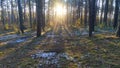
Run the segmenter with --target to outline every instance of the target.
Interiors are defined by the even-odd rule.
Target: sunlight
[[[66,7],[61,4],[56,4],[56,7],[55,5],[54,10],[57,16],[62,16],[66,15],[67,9],[66,11]]]
[[[70,35],[70,30],[68,28],[66,20],[67,22],[67,8],[65,4],[61,3],[56,3],[53,8],[54,14],[54,20],[50,20],[53,22],[51,22],[52,26],[51,24],[53,31],[53,35],[55,32],[55,34],[60,32],[61,37],[63,34]]]

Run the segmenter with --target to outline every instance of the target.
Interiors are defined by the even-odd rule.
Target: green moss
[[[30,58],[25,58],[22,60],[23,61],[19,63],[18,66],[20,68],[37,68],[38,62],[37,60]]]

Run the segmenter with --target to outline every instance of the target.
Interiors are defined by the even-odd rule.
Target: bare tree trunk
[[[13,5],[13,0],[11,0],[11,23],[13,24],[15,18],[14,14]]]
[[[30,28],[32,28],[32,19],[31,8],[31,0],[29,0],[29,16]]]
[[[37,23],[37,37],[40,37],[41,35],[41,30],[42,28],[41,29],[42,25],[42,16],[43,18],[42,13],[42,6],[43,8],[42,4],[42,0],[36,0],[36,11]]]
[[[118,19],[119,9],[119,0],[116,0],[115,4],[116,3],[115,9],[114,20],[113,27],[114,29],[117,28],[118,23]]]
[[[27,20],[26,15],[26,0],[24,0],[24,12],[23,16],[24,22],[26,22],[26,18]]]
[[[1,13],[1,18],[3,26],[4,31],[5,29],[5,23],[4,12],[3,4],[3,0],[1,0],[1,10],[2,8]]]
[[[105,9],[104,14],[104,21],[106,27],[107,25],[108,13],[108,11],[109,7],[108,9],[109,4],[109,0],[106,0],[105,8],[104,11]]]
[[[103,11],[104,3],[103,5],[104,1],[105,0],[102,0],[102,4],[101,11],[100,20],[99,24],[100,22],[100,24],[103,23],[103,13],[104,9]]]
[[[43,17],[42,22],[42,30],[45,31],[45,0],[42,0],[42,11],[43,9],[42,14]]]
[[[92,35],[92,33],[94,30],[95,23],[95,19],[96,15],[95,16],[96,12],[95,6],[96,4],[95,5],[96,1],[97,0],[89,0],[89,37],[93,36]]]
[[[116,36],[119,37],[120,37],[120,24],[119,24]]]
[[[24,33],[24,28],[25,28],[23,24],[23,15],[22,8],[20,0],[17,0],[18,6],[19,16],[19,20],[20,24],[19,25],[21,33]]]
[[[86,29],[87,25],[87,18],[88,8],[87,10],[88,5],[87,7],[88,3],[87,0],[85,0],[85,7],[84,18],[84,25]]]

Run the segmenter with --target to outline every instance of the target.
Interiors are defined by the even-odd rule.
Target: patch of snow
[[[49,59],[55,56],[57,54],[54,52],[46,52],[42,53],[38,53],[37,52],[36,57],[42,58],[45,58]]]
[[[19,40],[14,41],[18,43],[23,42],[26,40],[24,39],[17,39]]]
[[[74,59],[65,53],[49,52],[43,52],[41,51],[36,54],[32,55],[32,58],[35,59],[40,59],[39,62],[39,67],[43,67],[41,66],[52,64],[53,65],[60,66],[60,64],[61,58],[65,58],[63,59],[70,61],[74,60]]]
[[[0,40],[5,40],[12,39],[18,37],[18,35],[14,34],[13,35],[1,36],[0,35]]]
[[[48,39],[49,38],[59,37],[59,35],[47,35]]]
[[[80,34],[82,35],[88,35],[88,32],[85,31]]]

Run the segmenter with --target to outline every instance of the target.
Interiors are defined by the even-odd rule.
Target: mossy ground
[[[105,33],[103,34],[95,34],[95,36],[91,37],[92,38],[86,36],[72,37],[61,38],[61,37],[52,38],[48,38],[45,36],[37,38],[33,37],[30,38],[24,42],[15,44],[12,44],[0,45],[0,68],[37,68],[39,62],[38,59],[32,59],[31,55],[36,53],[41,50],[48,51],[64,52],[68,54],[72,57],[78,60],[76,61],[79,62],[80,62],[82,67],[84,68],[84,67],[88,66],[92,68],[120,68],[120,38],[115,37],[113,34],[109,33]],[[77,63],[65,61],[61,59],[62,60],[64,64],[63,64],[62,68],[77,68]],[[57,43],[52,42],[55,40],[57,40]],[[30,35],[29,33],[28,35]]]

